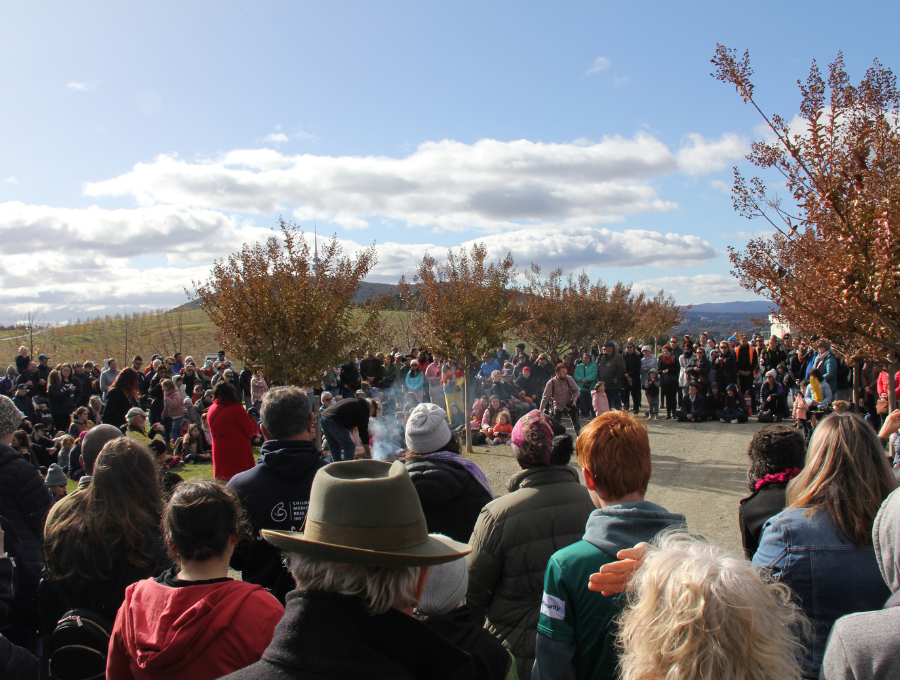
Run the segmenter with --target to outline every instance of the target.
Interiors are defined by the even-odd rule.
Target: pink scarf
[[[765,485],[773,483],[778,483],[790,481],[801,472],[801,468],[791,468],[779,473],[771,474],[766,475],[755,483],[755,488],[758,490]]]

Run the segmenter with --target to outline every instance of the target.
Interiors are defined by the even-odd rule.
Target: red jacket
[[[133,584],[126,589],[124,602],[118,612],[109,645],[106,677],[118,680],[212,680],[256,662],[271,641],[275,627],[285,612],[277,600],[258,585],[232,580],[200,583],[175,587],[148,578]]]
[[[258,427],[251,419],[242,405],[236,402],[221,402],[217,399],[208,409],[207,420],[212,437],[212,454],[214,478],[228,480],[236,474],[250,469],[255,466],[252,449],[251,439],[259,433]]]
[[[881,398],[881,395],[886,395],[888,391],[888,375],[887,371],[882,371],[879,376],[877,382],[877,391],[878,393],[877,398]],[[899,401],[900,399],[900,386],[897,385],[897,373],[894,377],[895,393]]]

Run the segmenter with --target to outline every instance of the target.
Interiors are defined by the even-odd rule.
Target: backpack
[[[58,680],[102,680],[105,676],[108,648],[113,626],[107,618],[93,610],[81,608],[68,610],[60,619],[50,637],[49,652],[49,667],[51,678]]]

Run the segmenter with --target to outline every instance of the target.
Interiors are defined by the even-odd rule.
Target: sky
[[[858,81],[874,58],[892,68],[898,66],[898,5],[884,2],[624,3],[592,2],[262,2],[8,3],[0,29],[0,281],[4,300],[0,324],[10,324],[32,309],[51,321],[175,306],[187,300],[186,289],[207,278],[213,261],[273,235],[279,215],[322,238],[337,237],[347,254],[375,243],[379,259],[368,280],[390,283],[413,274],[425,251],[441,258],[447,249],[482,241],[494,258],[512,252],[520,272],[537,262],[546,271],[557,267],[654,292],[662,287],[682,304],[754,299],[730,274],[727,247],[741,248],[764,227],[734,213],[730,191],[735,164],[747,175],[756,174],[744,157],[752,141],[763,137],[762,120],[732,89],[710,77],[716,43],[750,52],[757,98],[766,111],[792,119],[800,102],[796,80],[805,80],[813,58],[824,68],[842,49],[851,81]]]

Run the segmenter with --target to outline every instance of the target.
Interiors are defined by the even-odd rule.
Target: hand
[[[693,415],[692,414],[688,414],[687,417],[688,420],[692,420],[693,419]]]
[[[900,429],[900,409],[896,409],[886,417],[879,433],[879,437],[887,438],[892,434],[896,432]]]
[[[624,592],[632,576],[640,565],[649,547],[648,543],[642,542],[631,548],[617,552],[617,557],[619,561],[603,565],[598,573],[592,574],[589,579],[588,588],[593,591],[598,592],[608,596]]]

